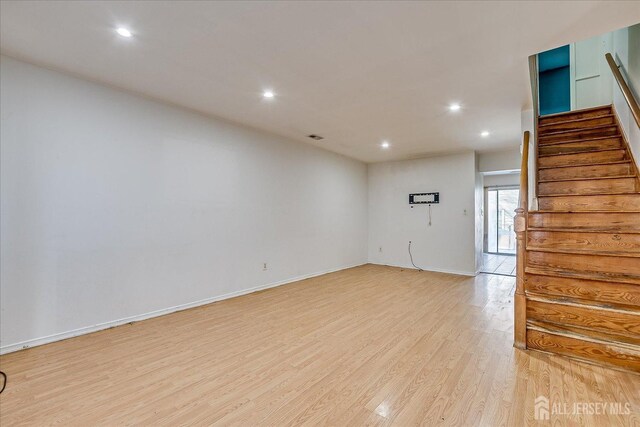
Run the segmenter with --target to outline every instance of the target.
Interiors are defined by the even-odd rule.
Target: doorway
[[[516,251],[516,237],[514,227],[514,222],[515,210],[518,205],[519,189],[516,187],[487,188],[487,252],[500,255],[515,255]]]
[[[500,187],[485,187],[485,246],[484,250],[482,273],[514,276],[516,267],[516,239],[514,225],[515,210],[518,206],[519,188],[512,186],[504,186]]]

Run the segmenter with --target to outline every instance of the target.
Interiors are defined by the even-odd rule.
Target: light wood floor
[[[424,425],[534,425],[534,397],[547,395],[552,403],[605,402],[630,403],[633,415],[550,417],[554,425],[638,425],[640,421],[640,377],[544,354],[523,352],[512,348],[512,297],[515,279],[503,276],[481,275],[474,278],[367,265],[157,318],[3,356],[0,365],[9,376],[9,386],[0,397],[0,425],[5,426],[22,425],[243,425],[323,425],[350,426],[367,424]]]

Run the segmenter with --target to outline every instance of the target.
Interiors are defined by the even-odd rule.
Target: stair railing
[[[632,92],[619,69],[619,68],[614,59],[610,53],[606,53],[605,56],[607,62],[610,67],[616,81],[619,86],[624,98],[628,105],[630,109],[631,113],[635,120],[639,128],[640,126],[640,107]]]
[[[526,254],[526,237],[528,217],[529,187],[529,150],[530,132],[525,130],[523,138],[523,145],[521,165],[519,202],[514,219],[514,227],[516,235],[517,244],[516,273],[516,288],[514,298],[514,347],[522,349],[526,349],[526,305],[525,284],[524,280],[525,276]]]
[[[537,138],[537,132],[539,116],[539,99],[538,68],[537,55],[531,55],[528,60],[532,98],[533,114],[533,124],[532,133],[533,133],[530,144],[533,154],[529,159],[529,169],[527,169],[533,173],[533,176],[529,177],[529,197],[530,207],[534,210],[536,210],[538,205],[537,194],[538,183],[537,166],[538,161]]]

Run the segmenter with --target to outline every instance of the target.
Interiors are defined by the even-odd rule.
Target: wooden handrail
[[[614,59],[610,53],[606,53],[605,57],[610,67],[615,79],[619,86],[626,101],[637,124],[640,128],[640,107],[631,90],[625,80],[616,63]]]
[[[528,170],[529,164],[529,148],[530,132],[525,130],[523,140],[523,147],[521,164],[520,181],[520,188],[519,203],[518,207],[527,213],[528,207],[528,195],[529,185],[528,187],[529,174]]]
[[[537,55],[531,55],[529,58],[529,69],[532,95],[533,113],[533,127],[529,145],[533,153],[531,161],[529,163],[534,171],[537,167],[538,160],[537,139],[537,132],[539,117],[539,101],[538,66]],[[530,194],[529,198],[533,204],[532,208],[537,208],[537,201],[538,173],[533,178],[529,183],[528,191]]]
[[[523,140],[523,145],[520,176],[520,191],[518,208],[515,210],[514,225],[517,243],[516,260],[516,286],[514,298],[514,347],[521,349],[526,349],[526,303],[525,284],[524,280],[526,261],[526,237],[528,213],[529,173],[528,174],[529,158],[529,148],[530,132],[525,130]]]

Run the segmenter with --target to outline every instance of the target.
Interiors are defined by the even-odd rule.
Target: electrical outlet
[[[267,263],[265,263],[267,262],[263,263],[263,271],[265,271],[269,268],[267,268]]]

